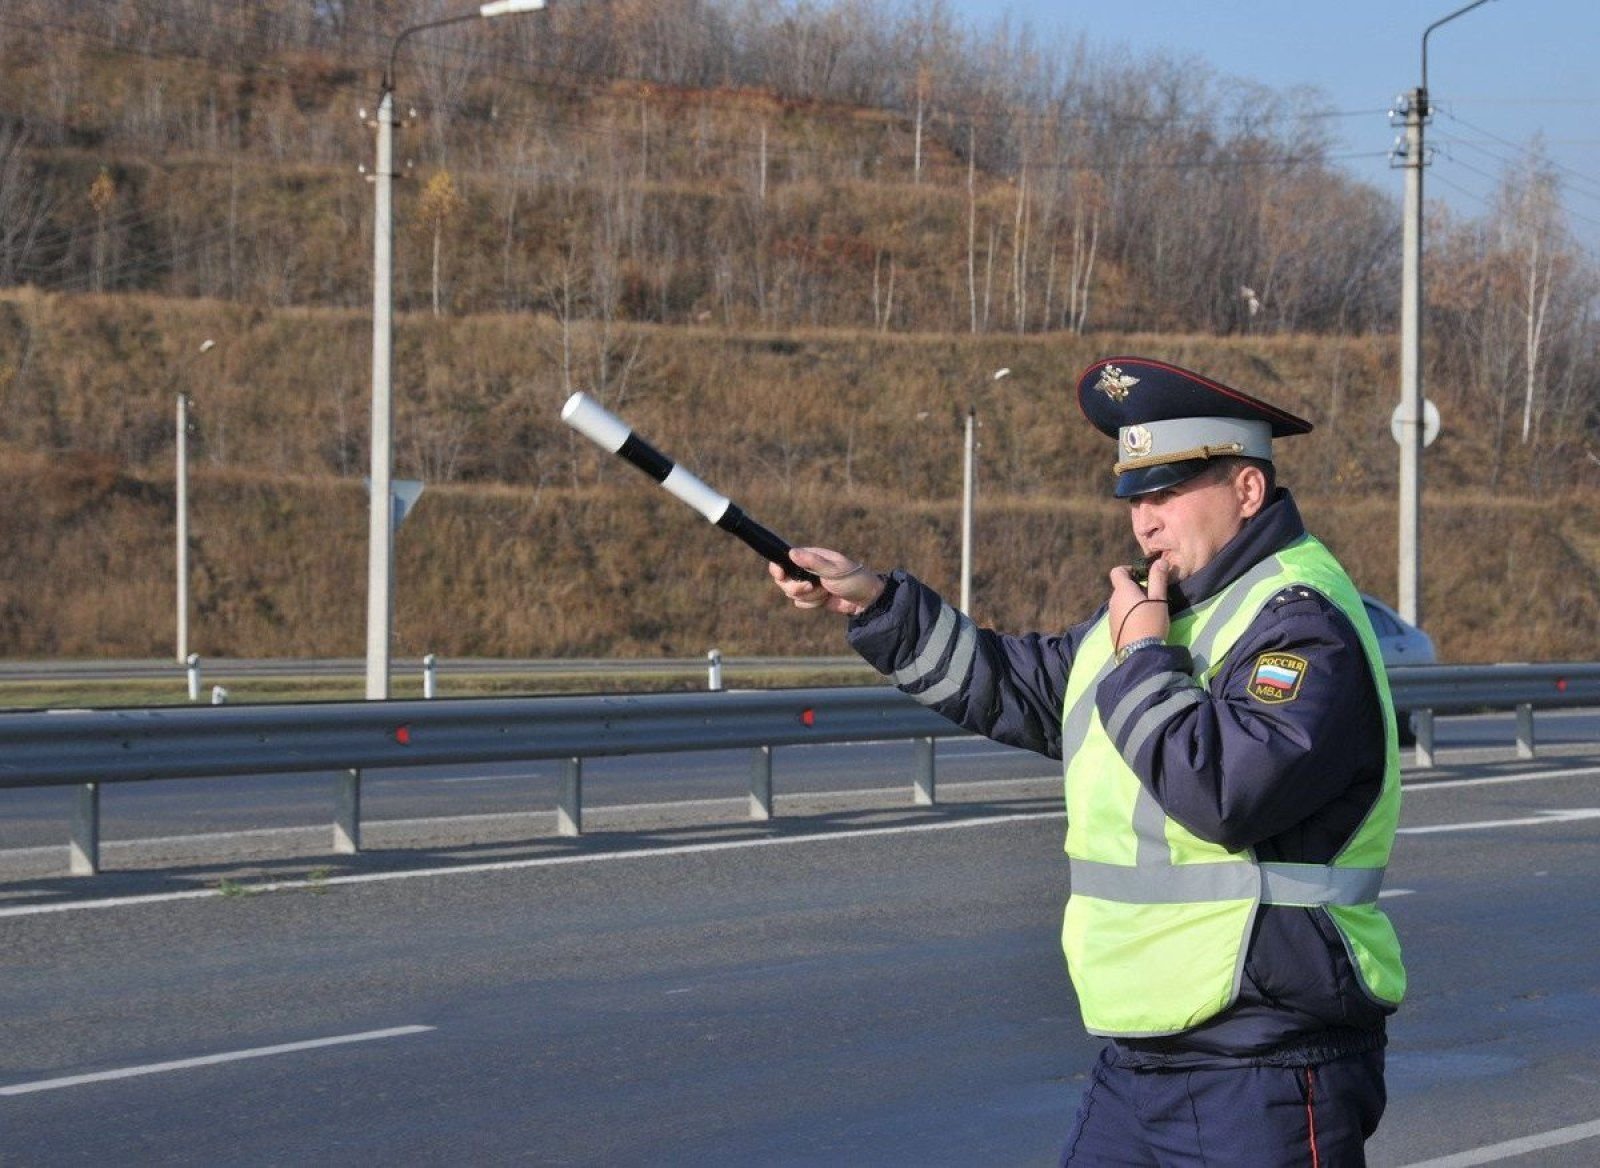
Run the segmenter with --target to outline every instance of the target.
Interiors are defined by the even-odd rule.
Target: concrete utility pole
[[[964,441],[960,579],[960,611],[970,614],[973,548],[974,504],[976,484],[976,398],[970,401],[965,420]],[[992,384],[1010,376],[1011,368],[1000,368],[989,375],[988,382]]]
[[[1414,625],[1420,622],[1419,589],[1420,565],[1420,510],[1423,397],[1421,370],[1421,274],[1424,124],[1428,115],[1426,88],[1417,88],[1405,95],[1403,111],[1405,119],[1403,257],[1401,323],[1401,368],[1399,442],[1398,608],[1403,618]]]
[[[393,278],[394,84],[395,65],[402,42],[417,33],[467,21],[545,9],[547,0],[492,0],[472,12],[406,27],[394,39],[380,93],[376,121],[374,260],[372,398],[366,686],[367,699],[385,699],[389,696],[390,648],[393,608],[393,419],[392,398]]]
[[[1416,626],[1421,624],[1421,454],[1424,443],[1425,399],[1422,374],[1423,232],[1423,169],[1427,163],[1423,131],[1431,112],[1427,82],[1427,40],[1436,28],[1490,1],[1476,0],[1427,26],[1421,41],[1421,85],[1404,95],[1399,113],[1404,116],[1405,142],[1402,164],[1405,170],[1401,328],[1401,384],[1397,428],[1400,447],[1397,606],[1402,617]]]

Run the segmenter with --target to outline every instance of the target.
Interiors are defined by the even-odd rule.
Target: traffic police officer
[[[1204,376],[1155,359],[1119,357],[1093,363],[1078,382],[1079,405],[1096,428],[1119,441],[1114,495],[1125,500],[1145,564],[1111,569],[1109,598],[1090,619],[1058,635],[1006,636],[979,626],[903,570],[881,575],[828,548],[796,549],[794,561],[822,578],[817,585],[771,574],[795,605],[847,614],[851,645],[910,696],[973,732],[1064,760],[1071,887],[1061,939],[1087,1030],[1107,1037],[1062,1155],[1062,1165],[1358,1165],[1384,1107],[1385,1021],[1405,992],[1396,934],[1376,903],[1399,812],[1399,769],[1393,708],[1373,633],[1354,585],[1328,550],[1306,531],[1292,496],[1275,485],[1272,440],[1309,432],[1311,423]]]

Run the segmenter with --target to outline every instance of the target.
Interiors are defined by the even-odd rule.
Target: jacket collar
[[[1170,611],[1175,614],[1187,610],[1219,593],[1262,561],[1304,537],[1306,530],[1296,504],[1287,489],[1280,488],[1271,503],[1249,521],[1198,573],[1181,583],[1169,586]]]

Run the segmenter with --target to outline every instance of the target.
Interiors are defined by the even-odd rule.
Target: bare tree
[[[97,292],[104,291],[106,272],[111,246],[110,214],[117,198],[117,186],[108,169],[102,167],[86,194],[95,215],[96,224],[93,247],[92,272],[92,289]]]
[[[22,281],[22,275],[32,264],[53,208],[50,192],[39,182],[36,169],[26,155],[28,135],[25,130],[9,125],[0,125],[0,285],[10,285]]]
[[[431,282],[432,313],[436,317],[441,316],[441,273],[443,238],[447,224],[465,208],[465,201],[457,191],[450,172],[440,169],[430,178],[421,195],[418,211],[420,219],[430,232],[432,245]]]
[[[1502,190],[1499,211],[1501,247],[1518,261],[1518,304],[1523,326],[1523,401],[1520,439],[1525,446],[1531,439],[1537,392],[1547,373],[1541,362],[1551,310],[1551,297],[1564,269],[1571,266],[1566,254],[1570,248],[1562,222],[1557,179],[1548,167],[1541,164],[1537,147],[1527,166],[1509,176]]]

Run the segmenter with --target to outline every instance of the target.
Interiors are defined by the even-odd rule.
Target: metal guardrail
[[[77,785],[69,864],[75,874],[91,874],[99,869],[99,785],[108,782],[292,772],[345,771],[334,809],[334,849],[348,854],[359,850],[361,770],[526,760],[565,760],[556,816],[561,835],[582,833],[582,760],[592,757],[751,748],[751,817],[764,820],[772,816],[771,751],[778,746],[909,738],[918,744],[912,795],[920,805],[935,802],[934,739],[967,733],[886,686],[605,696],[357,702],[0,713],[0,788]],[[1600,706],[1600,664],[1401,667],[1389,674],[1397,706],[1419,714],[1418,761],[1432,765],[1432,712],[1517,709],[1519,754],[1532,757],[1534,708]]]
[[[582,831],[582,763],[589,757],[751,748],[750,817],[764,820],[772,817],[772,750],[784,745],[902,739],[917,743],[912,797],[923,806],[935,802],[934,739],[967,733],[893,690],[877,686],[576,697],[431,700],[0,713],[0,788],[76,785],[69,835],[69,869],[76,875],[99,871],[99,786],[108,782],[344,770],[335,799],[333,849],[346,855],[360,849],[360,776],[364,769],[543,760],[565,761],[556,810],[559,834],[576,837]]]
[[[1498,664],[1473,666],[1415,666],[1392,669],[1388,675],[1397,709],[1413,712],[1417,762],[1424,768],[1434,765],[1434,714],[1439,713],[1515,709],[1517,717],[1516,746],[1518,757],[1532,758],[1535,750],[1533,713],[1536,708],[1573,708],[1600,704],[1600,664]]]
[[[1573,708],[1600,704],[1600,664],[1587,663],[1553,664],[1503,664],[1456,666],[1405,666],[1389,670],[1389,679],[1397,707],[1414,710],[1430,709],[1439,712],[1459,712],[1486,709],[1507,709],[1522,705],[1544,708]]]

